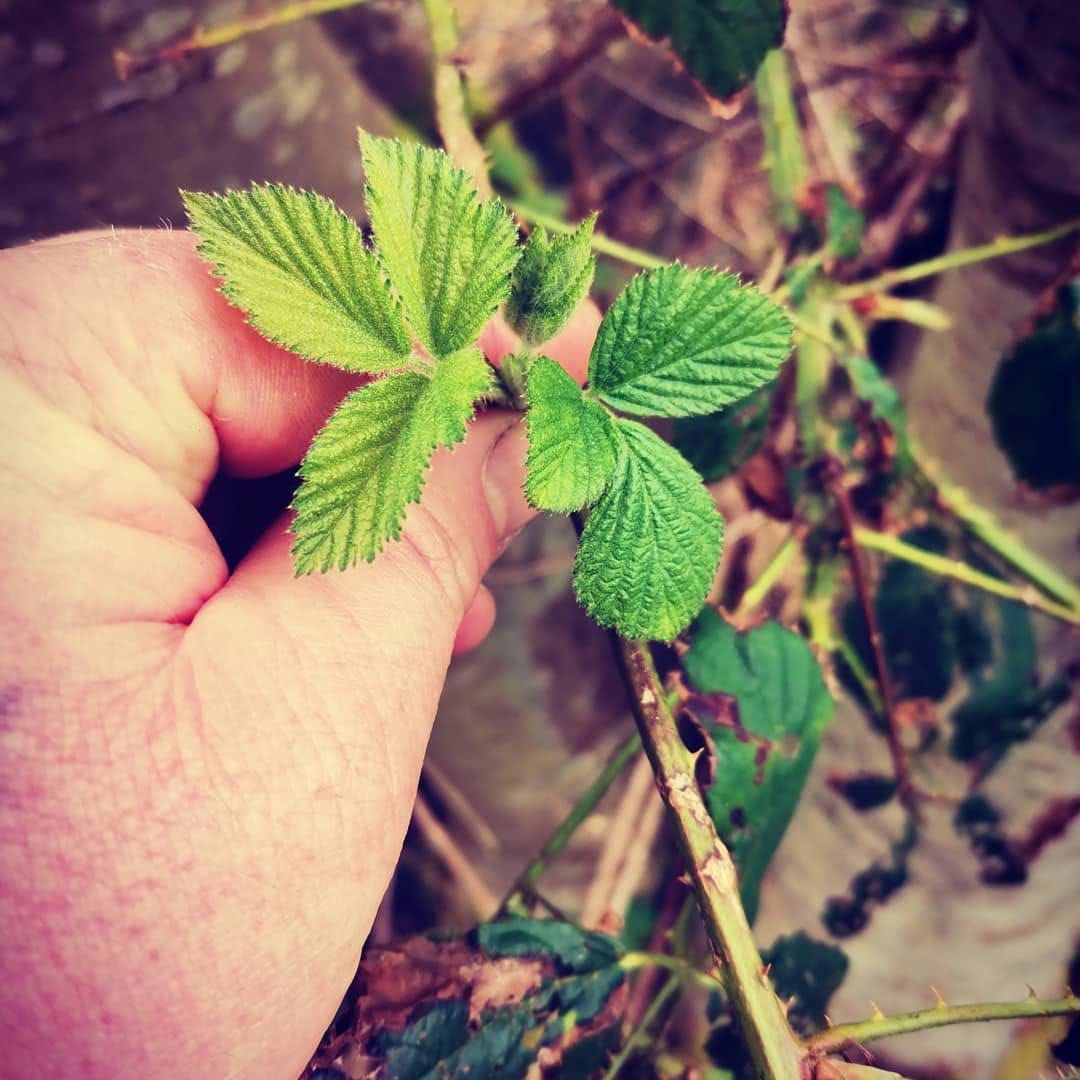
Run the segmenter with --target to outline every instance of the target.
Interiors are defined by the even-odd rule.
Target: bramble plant
[[[553,361],[534,350],[557,333],[588,293],[595,267],[592,217],[571,234],[553,237],[537,226],[522,247],[513,220],[498,200],[481,201],[471,181],[443,152],[361,133],[368,209],[375,244],[370,249],[353,221],[320,195],[269,184],[223,195],[183,194],[189,217],[225,294],[266,337],[312,361],[379,376],[347,397],[314,440],[301,466],[295,509],[293,553],[298,574],[347,568],[399,538],[408,505],[420,498],[432,453],[461,442],[478,406],[496,400],[527,409],[528,442],[526,496],[534,508],[557,513],[588,512],[573,573],[577,598],[595,620],[627,637],[671,641],[690,624],[706,598],[722,548],[723,523],[700,476],[680,453],[634,417],[694,417],[732,407],[775,377],[791,348],[792,325],[780,306],[728,273],[673,264],[635,276],[604,316],[588,364],[588,385],[583,390]],[[508,320],[526,346],[495,371],[475,345],[480,331],[504,301]]]

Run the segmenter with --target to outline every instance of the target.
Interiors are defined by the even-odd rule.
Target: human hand
[[[65,237],[0,255],[0,350],[6,432],[0,444],[3,527],[0,543],[0,619],[6,644],[0,670],[0,1069],[4,1076],[296,1077],[344,993],[400,850],[450,653],[479,642],[491,625],[494,605],[480,578],[508,540],[532,515],[521,494],[524,437],[514,417],[492,411],[476,421],[464,445],[436,456],[421,505],[410,507],[402,541],[347,573],[294,579],[285,519],[273,526],[231,575],[197,507],[218,467],[253,478],[297,464],[317,428],[355,381],[335,370],[305,363],[262,340],[218,294],[188,235],[120,233]],[[580,377],[598,318],[588,307],[547,350]],[[509,334],[490,326],[481,343],[496,360],[510,346]]]

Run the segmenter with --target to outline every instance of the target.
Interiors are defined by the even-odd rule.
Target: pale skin
[[[186,233],[77,234],[0,254],[0,392],[5,418],[0,443],[0,626],[0,1076],[296,1078],[342,998],[400,851],[434,714],[451,655],[477,644],[491,628],[495,605],[481,578],[507,542],[533,516],[521,494],[525,437],[515,416],[490,411],[475,422],[464,445],[437,455],[421,503],[407,513],[404,540],[348,572],[295,579],[283,517],[231,574],[197,507],[218,468],[252,478],[291,467],[355,378],[302,361],[260,338],[220,296]],[[587,306],[546,350],[581,379],[599,316]],[[495,361],[513,345],[507,330],[491,325],[480,342]]]

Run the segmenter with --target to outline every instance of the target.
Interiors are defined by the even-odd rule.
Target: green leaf
[[[837,185],[831,184],[826,187],[826,243],[836,256],[843,258],[853,258],[859,254],[865,223],[864,213],[850,203],[842,189]]]
[[[612,407],[631,414],[679,417],[705,414],[735,403],[774,378],[790,351],[792,326],[782,309],[752,286],[742,285],[735,276],[713,270],[691,270],[678,264],[636,275],[604,316],[590,357],[589,380],[593,389]]]
[[[367,182],[366,203],[380,258],[404,306],[405,313],[422,344],[436,356],[443,357],[473,343],[482,328],[509,293],[510,275],[519,256],[516,226],[501,203],[495,200],[481,202],[467,173],[454,167],[444,152],[360,133]]]
[[[214,265],[224,296],[247,313],[249,321],[269,339],[308,359],[354,371],[379,372],[403,366],[410,353],[410,339],[375,257],[365,249],[356,224],[324,197],[276,185],[259,185],[246,191],[217,195],[181,192],[193,229],[201,238],[199,253]]]
[[[584,931],[569,923],[555,920],[513,917],[479,925],[475,931],[478,946],[491,957],[522,957],[535,956],[551,958],[570,971],[579,974],[586,974],[614,964],[622,954],[622,948],[616,940],[600,933]]]
[[[906,416],[898,391],[870,358],[859,356],[847,356],[841,361],[851,381],[854,394],[869,406],[872,417],[888,425],[896,440],[897,465],[905,472],[912,463]]]
[[[303,482],[292,504],[297,514],[291,530],[296,534],[293,550],[298,574],[347,567],[360,558],[371,561],[389,539],[398,539],[407,505],[419,499],[430,458],[437,447],[449,447],[463,440],[475,401],[492,387],[493,374],[479,350],[471,347],[445,358],[430,375],[410,372],[388,376],[364,386],[347,397],[312,443],[299,471]]]
[[[578,550],[574,574],[574,589],[584,609],[602,625],[615,627],[624,637],[671,641],[685,628],[704,602],[713,578],[722,545],[723,523],[699,477],[679,453],[642,424],[620,419],[616,427],[619,437],[618,458],[612,480],[589,515]]]
[[[781,44],[787,9],[782,0],[613,0],[616,6],[633,20],[653,39],[668,38],[675,53],[692,76],[698,80],[709,94],[723,99],[732,95],[750,80],[768,50]]]
[[[797,806],[805,782],[834,707],[811,649],[803,638],[772,621],[741,635],[712,609],[704,609],[690,633],[690,648],[682,661],[690,686],[705,698],[692,706],[711,734],[716,756],[716,779],[707,792],[707,802],[718,831],[728,845],[740,871],[741,894],[748,917],[754,918],[761,880]],[[709,698],[711,694],[733,695],[737,702],[736,717]]]
[[[770,948],[762,952],[762,961],[770,967],[770,978],[777,994],[784,1001],[794,1000],[788,1010],[788,1019],[797,1033],[807,1036],[825,1027],[829,1000],[846,976],[849,964],[846,954],[836,946],[814,939],[801,930],[793,934],[778,938]]]
[[[674,444],[707,483],[717,481],[736,471],[760,449],[767,433],[773,386],[767,385],[758,389],[736,406],[710,415],[680,419],[675,423]]]
[[[571,512],[590,504],[598,498],[613,474],[616,462],[617,435],[614,421],[606,409],[585,397],[581,389],[560,365],[545,357],[537,357],[529,369],[527,387],[530,407],[527,416],[529,445],[525,491],[531,506],[555,512]]]
[[[990,390],[987,403],[995,438],[1019,480],[1038,490],[1062,486],[1080,485],[1080,316],[1071,290],[1063,289],[1056,310],[1001,360]]]
[[[542,226],[534,227],[512,276],[511,290],[506,312],[508,323],[527,343],[538,344],[551,339],[564,325],[588,293],[594,275],[596,262],[591,249],[592,236],[596,219],[595,213],[584,220],[574,233],[549,235]]]
[[[416,1080],[431,1075],[439,1065],[465,1044],[469,1036],[467,1003],[459,1000],[439,1001],[400,1032],[385,1029],[378,1036],[379,1051],[385,1055],[385,1080]]]

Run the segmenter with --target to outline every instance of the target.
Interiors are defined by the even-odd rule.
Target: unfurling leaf
[[[223,292],[266,337],[311,360],[353,371],[379,372],[403,366],[410,354],[410,339],[374,255],[365,249],[357,225],[324,197],[276,185],[257,185],[246,191],[216,195],[182,192],[192,227],[201,238],[199,253],[214,265]]]
[[[472,344],[487,321],[509,293],[510,275],[519,256],[516,227],[503,205],[495,200],[481,202],[467,173],[454,167],[446,154],[424,147],[360,133],[367,182],[366,202],[381,261],[402,301],[406,316],[423,345],[439,358]]]
[[[670,38],[672,49],[687,69],[712,96],[728,98],[749,81],[768,50],[781,44],[785,22],[786,4],[781,0],[613,0],[616,6],[638,24],[651,38]]]
[[[590,248],[596,217],[593,213],[572,234],[551,236],[539,225],[531,233],[513,274],[506,316],[512,328],[528,343],[539,344],[552,338],[564,325],[588,293],[595,270],[595,259]]]
[[[724,524],[700,478],[680,454],[642,424],[619,419],[617,463],[611,481],[587,519],[575,563],[574,584],[577,597],[589,614],[604,626],[615,627],[624,637],[671,641],[687,626],[706,598],[720,554]]]
[[[604,315],[590,358],[589,384],[612,407],[631,414],[676,417],[708,414],[738,401],[772,379],[790,352],[792,325],[782,309],[752,286],[742,285],[735,276],[712,270],[692,270],[677,264],[637,275]]]
[[[538,357],[529,368],[528,382],[529,410],[527,417],[529,444],[525,493],[532,506],[554,512],[571,512],[590,504],[598,498],[615,470],[617,442],[615,421],[606,409],[585,397],[581,389],[560,365],[545,357]]]
[[[741,894],[748,917],[753,919],[762,877],[793,815],[825,729],[834,708],[819,667],[805,638],[771,621],[742,635],[710,608],[702,612],[690,633],[690,648],[683,661],[688,682],[700,697],[690,700],[696,716],[708,725],[716,753],[716,779],[706,793],[710,812],[739,869]],[[737,709],[726,708],[712,719],[709,695],[733,695]]]
[[[472,418],[474,403],[492,386],[493,374],[478,349],[467,348],[442,360],[430,376],[413,371],[387,376],[348,395],[311,445],[300,471],[303,482],[293,502],[295,511],[293,552],[298,574],[347,567],[360,558],[372,560],[388,540],[397,539],[408,503],[418,500],[430,458],[436,448],[453,446],[464,438],[467,422]]]

